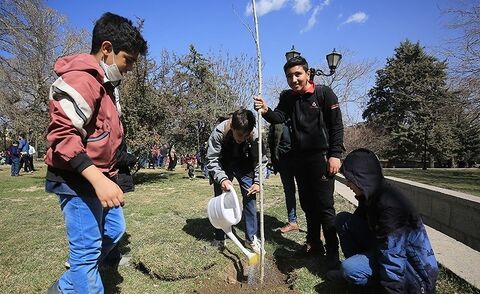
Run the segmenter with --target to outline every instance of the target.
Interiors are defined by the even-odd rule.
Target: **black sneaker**
[[[325,255],[325,250],[323,244],[311,244],[307,242],[307,243],[304,244],[298,252],[298,255],[306,257],[317,256],[321,256]]]

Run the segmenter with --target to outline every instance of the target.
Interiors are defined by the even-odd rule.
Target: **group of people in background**
[[[187,154],[178,156],[174,146],[163,145],[161,148],[159,144],[153,145],[150,151],[148,161],[141,161],[140,166],[144,168],[164,168],[169,171],[173,171],[178,163],[186,166],[187,175],[191,179],[196,178],[195,169],[200,169],[203,178],[208,178],[208,172],[206,168],[206,149],[207,141],[204,146],[200,146],[195,154]]]
[[[148,158],[146,162],[139,162],[142,167],[154,168],[159,168],[166,167],[168,171],[173,171],[178,163],[179,159],[174,145],[173,144],[169,146],[167,145],[160,146],[159,144],[154,144],[151,149]]]
[[[22,169],[26,173],[32,173],[35,171],[34,164],[34,158],[36,154],[36,151],[33,145],[30,145],[24,134],[19,136],[17,141],[13,141],[4,154],[5,157],[4,162],[11,165],[11,176],[19,176]]]

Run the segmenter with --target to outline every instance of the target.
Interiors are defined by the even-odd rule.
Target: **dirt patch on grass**
[[[260,280],[260,264],[253,266],[249,266],[245,263],[241,262],[238,264],[232,264],[227,267],[225,273],[216,279],[210,279],[202,281],[198,289],[194,289],[191,293],[205,294],[212,293],[296,293],[301,293],[291,289],[290,281],[289,277],[281,272],[278,268],[274,260],[267,258],[265,260],[263,284]]]

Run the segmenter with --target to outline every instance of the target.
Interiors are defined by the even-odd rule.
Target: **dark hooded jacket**
[[[385,293],[434,293],[438,270],[438,266],[431,245],[419,214],[411,202],[405,197],[401,191],[385,180],[379,160],[374,153],[366,149],[358,149],[353,151],[345,158],[340,170],[347,180],[356,185],[363,193],[363,197],[357,197],[359,204],[355,214],[365,219],[376,238],[375,256],[378,264],[380,283]]]

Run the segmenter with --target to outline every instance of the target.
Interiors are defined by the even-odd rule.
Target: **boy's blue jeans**
[[[380,279],[383,285],[388,285],[403,293],[434,293],[438,272],[438,266],[429,240],[423,224],[416,228],[404,227],[387,234],[381,245],[377,244],[373,232],[369,230],[366,221],[354,214],[343,212],[337,215],[336,223],[337,231],[346,260],[342,264],[343,275],[348,282],[358,285],[367,285]]]
[[[20,159],[18,158],[14,158],[12,159],[11,168],[11,176],[17,176],[19,174],[20,166]]]
[[[234,176],[236,178],[240,186],[242,197],[243,209],[242,216],[245,222],[245,236],[248,241],[252,241],[257,232],[256,195],[247,195],[247,191],[253,184],[253,172],[247,173],[243,173],[237,170],[229,172],[227,170],[227,175],[229,178],[229,180],[233,180]],[[225,240],[225,235],[223,230],[219,229],[215,229],[215,240]],[[214,190],[215,196],[221,195],[223,192],[221,188],[220,184],[214,183]]]
[[[373,249],[375,248],[375,236],[369,229],[367,223],[362,219],[354,214],[346,212],[337,213],[335,224],[339,238],[342,250],[346,259],[342,263],[342,268],[345,279],[351,283],[364,286],[372,282],[378,271]]]
[[[284,191],[287,211],[288,217],[288,223],[297,223],[296,206],[296,200],[295,196],[296,192],[293,160],[291,156],[286,156],[284,157],[280,157],[279,164],[279,170],[280,176]]]
[[[103,209],[99,199],[95,196],[84,197],[77,195],[65,184],[57,185],[53,191],[48,189],[48,180],[46,187],[48,192],[54,192],[58,195],[61,208],[64,218],[69,246],[69,259],[70,269],[65,272],[59,279],[59,286],[62,293],[104,293],[103,283],[97,268],[104,258],[123,236],[126,226],[122,208]]]

